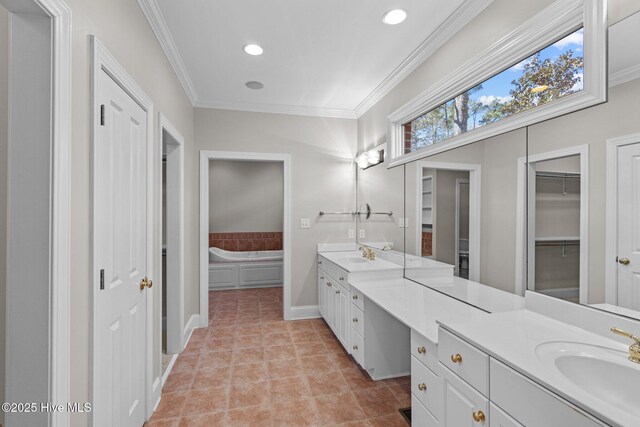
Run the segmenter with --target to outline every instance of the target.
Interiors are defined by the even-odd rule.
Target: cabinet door
[[[343,315],[341,312],[340,298],[341,290],[341,286],[336,282],[332,280],[331,282],[332,286],[331,296],[333,308],[333,330],[337,338],[341,341],[341,337],[342,319]]]
[[[338,321],[339,323],[339,339],[345,348],[348,350],[349,342],[349,336],[351,319],[349,318],[350,314],[350,307],[349,294],[343,286],[339,286],[338,298],[337,298],[339,309],[340,317]]]
[[[442,420],[444,427],[480,427],[489,425],[489,404],[488,399],[483,396],[472,387],[463,381],[447,368],[441,364],[443,408]],[[478,418],[474,420],[474,416]]]
[[[320,314],[323,318],[326,318],[326,305],[325,298],[326,292],[325,288],[326,288],[325,274],[322,269],[318,269],[318,280],[317,284],[318,288],[318,306]]]
[[[325,284],[324,288],[325,296],[325,308],[326,314],[325,319],[329,325],[331,329],[335,332],[334,323],[334,309],[333,286],[331,280],[326,274],[325,277]]]

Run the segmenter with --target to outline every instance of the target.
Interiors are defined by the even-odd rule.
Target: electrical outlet
[[[301,218],[300,221],[300,228],[302,229],[306,229],[310,228],[310,219],[308,218]]]
[[[355,229],[349,229],[348,232],[348,238],[350,239],[354,239],[355,237]]]
[[[359,232],[359,238],[365,238],[366,236],[365,229],[360,229]]]

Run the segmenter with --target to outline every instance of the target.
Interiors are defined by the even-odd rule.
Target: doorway
[[[210,289],[226,289],[237,293],[241,289],[282,285],[279,319],[289,320],[291,316],[290,295],[291,284],[290,209],[290,156],[285,154],[241,153],[201,151],[200,174],[200,309],[200,323],[204,327],[209,325]],[[260,200],[263,196],[260,181],[255,184],[255,188],[236,189],[220,200],[211,200],[211,162],[219,162],[219,168],[233,169],[234,164],[248,167],[242,175],[251,170],[251,165],[274,165],[280,172],[279,179],[271,178],[264,182],[276,180],[275,189],[279,186],[281,197],[277,207],[265,200]],[[263,227],[264,221],[279,221],[280,231],[252,231],[247,228]],[[281,249],[272,246],[279,236],[264,233],[281,233]],[[232,186],[245,179],[227,174]],[[229,198],[234,192],[237,196],[233,205],[229,204]],[[210,209],[217,204],[225,208],[220,210]],[[280,212],[279,220],[273,216],[274,212]],[[210,228],[217,223],[220,228]]]
[[[162,186],[161,208],[162,224],[161,232],[162,252],[162,290],[159,294],[161,301],[159,310],[161,318],[158,324],[161,325],[162,372],[163,385],[177,356],[183,350],[186,339],[184,328],[184,191],[184,138],[163,114],[159,113],[159,133],[162,152],[161,182]]]
[[[464,279],[479,281],[480,275],[480,235],[481,201],[480,197],[481,181],[481,165],[421,161],[418,165],[417,181],[416,186],[418,199],[416,216],[421,227],[417,228],[417,244],[416,251],[422,256],[452,265],[454,269],[454,275]]]
[[[640,157],[640,134],[636,134],[607,140],[606,171],[606,252],[605,275],[606,279],[605,296],[605,303],[636,311],[640,311],[640,250],[640,230],[637,224],[637,219],[640,215]]]
[[[38,1],[14,1],[0,0],[9,21],[6,48],[10,59],[6,62],[8,97],[4,99],[8,108],[2,141],[2,186],[7,192],[3,194],[1,240],[6,246],[6,268],[1,268],[4,277],[0,280],[5,308],[6,327],[3,336],[5,351],[3,355],[3,402],[40,402],[65,403],[69,401],[69,292],[70,272],[71,66],[71,11],[62,0]],[[63,412],[13,413],[0,414],[0,421],[8,425],[68,425],[69,415]]]
[[[92,201],[93,256],[92,393],[92,417],[94,426],[140,426],[152,411],[153,391],[153,329],[154,273],[153,227],[154,221],[153,196],[153,103],[96,38],[91,37],[93,55],[92,80],[93,117]]]

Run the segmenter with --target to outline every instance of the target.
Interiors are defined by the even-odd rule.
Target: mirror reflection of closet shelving
[[[423,176],[422,181],[422,256],[431,258],[433,255],[433,228],[434,206],[434,188],[435,190],[433,174],[427,176]]]
[[[574,302],[579,302],[580,265],[580,173],[570,172],[560,172],[536,171],[535,214],[535,289],[540,292]]]

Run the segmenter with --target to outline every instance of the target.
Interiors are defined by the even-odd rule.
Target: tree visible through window
[[[439,106],[403,125],[405,153],[413,152],[444,140],[544,104],[579,91],[583,90],[583,29],[581,28],[518,63]]]

